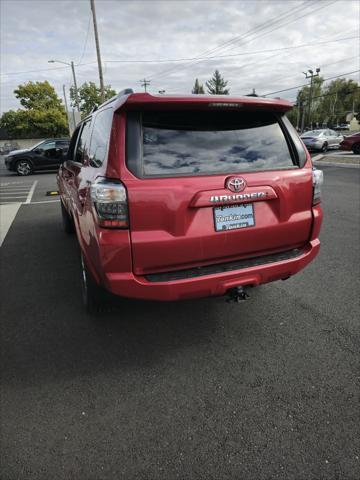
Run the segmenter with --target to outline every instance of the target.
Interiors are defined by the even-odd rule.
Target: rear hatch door
[[[138,275],[188,268],[284,251],[304,245],[309,239],[312,222],[311,204],[312,196],[312,168],[299,168],[293,145],[279,117],[272,112],[253,110],[153,110],[127,112],[127,128],[126,143],[127,167],[131,173],[126,180],[128,195],[134,273]]]

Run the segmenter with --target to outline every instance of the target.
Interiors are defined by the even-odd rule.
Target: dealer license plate
[[[253,204],[238,204],[240,205],[223,206],[214,208],[213,210],[214,214],[215,228],[216,231],[221,231],[245,228],[254,226],[255,224],[254,211]]]

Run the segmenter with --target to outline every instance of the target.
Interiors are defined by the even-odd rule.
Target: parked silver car
[[[304,132],[301,136],[301,138],[304,143],[309,151],[317,150],[325,152],[331,148],[339,148],[339,144],[344,139],[343,135],[333,130],[327,129],[321,129]]]

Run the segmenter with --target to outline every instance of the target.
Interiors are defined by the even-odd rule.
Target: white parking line
[[[9,194],[6,194],[4,198],[6,199],[7,198],[11,199],[18,198],[26,198],[27,196],[26,194],[18,196],[13,196],[11,197],[7,195]],[[4,199],[0,198],[0,202],[1,201]],[[1,197],[1,193],[0,195]]]
[[[38,182],[38,180],[36,180],[33,184],[30,190],[27,198],[25,203],[28,204],[30,203],[35,190],[36,186]]]
[[[12,187],[12,186],[1,187],[1,191],[21,190],[28,191],[32,184],[31,185],[23,186],[16,186]]]
[[[36,187],[38,181],[35,181],[31,183],[26,183],[14,182],[17,184],[11,183],[4,183],[0,184],[0,204],[18,203],[22,203],[26,202],[30,203]]]
[[[2,189],[0,190],[0,194],[13,193],[21,192],[25,192],[27,197],[28,191],[29,193],[29,188],[22,188],[20,189]]]
[[[1,246],[12,224],[21,205],[21,203],[12,203],[8,205],[0,205],[0,246]]]
[[[38,204],[53,203],[57,203],[61,201],[59,200],[44,200],[46,201],[42,201],[30,202],[29,204],[25,203],[22,204],[24,205],[31,205]]]
[[[4,182],[0,183],[0,187],[19,186],[27,187],[31,187],[32,185],[32,183],[25,183],[17,181],[13,181],[15,182]]]

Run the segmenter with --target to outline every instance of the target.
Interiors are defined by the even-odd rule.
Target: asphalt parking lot
[[[325,167],[324,202],[325,219],[321,235],[322,247],[319,257],[305,270],[287,281],[262,286],[254,292],[250,300],[238,306],[217,298],[166,304],[129,301],[115,302],[108,311],[92,319],[83,312],[80,296],[80,270],[75,239],[62,233],[59,203],[45,194],[56,187],[54,173],[39,174],[22,179],[1,169],[0,182],[4,188],[15,182],[27,182],[20,208],[0,250],[1,260],[1,474],[2,480],[111,479],[214,479],[354,480],[359,478],[359,301],[360,284],[359,267],[359,179],[360,169]],[[28,193],[37,180],[31,198]]]

